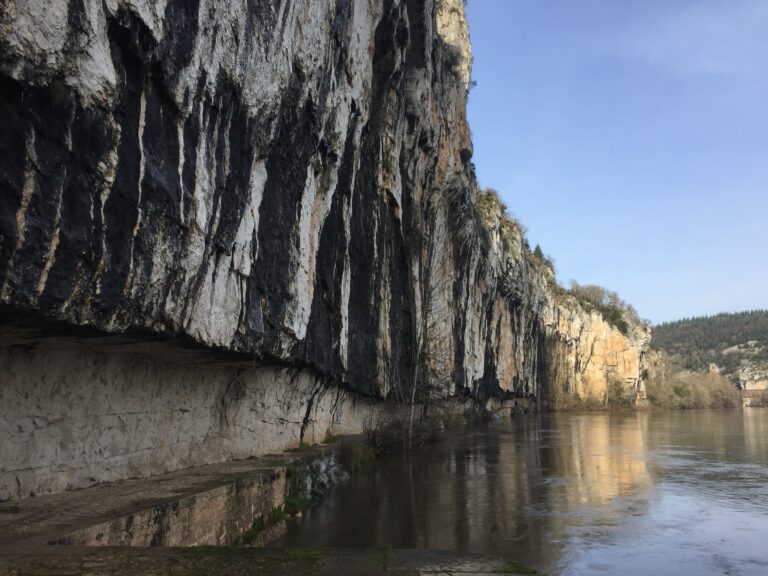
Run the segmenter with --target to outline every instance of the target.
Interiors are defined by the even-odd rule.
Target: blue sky
[[[474,56],[473,79],[478,83],[469,96],[469,117],[475,149],[474,160],[481,186],[497,188],[512,212],[527,226],[529,239],[554,258],[561,282],[597,283],[617,291],[654,322],[726,311],[768,307],[768,0],[470,0],[467,5]]]

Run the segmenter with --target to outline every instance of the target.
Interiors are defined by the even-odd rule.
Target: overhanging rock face
[[[590,391],[604,386],[614,361],[596,355],[591,333],[608,342],[612,354],[627,355],[622,380],[637,386],[646,334],[624,340],[610,327],[575,334],[562,319],[583,315],[576,304],[555,303],[548,276],[527,261],[521,236],[501,233],[498,221],[479,214],[465,111],[471,56],[462,0],[337,0],[319,1],[107,0],[8,0],[0,13],[0,192],[0,299],[5,329],[12,330],[18,318],[95,328],[110,333],[190,340],[202,347],[244,355],[262,365],[278,365],[306,372],[307,377],[374,398],[409,398],[415,384],[421,397],[547,395],[550,385],[577,392],[591,362]],[[17,418],[31,416],[0,407],[3,425],[35,452],[37,427],[19,428]],[[91,462],[94,482],[131,473],[101,474],[112,447]],[[16,371],[15,386],[0,384],[2,399],[15,398],[27,375]],[[35,474],[29,473],[24,487],[10,491],[20,497],[35,490]],[[47,479],[57,472],[38,451],[36,457]],[[550,364],[559,357],[568,366],[553,379]],[[22,482],[8,465],[0,464],[11,485]]]
[[[0,346],[1,385],[0,395],[0,501],[84,487],[99,482],[144,477],[199,465],[235,460],[281,451],[289,447],[323,442],[330,430],[337,434],[361,434],[384,410],[371,400],[350,394],[308,371],[289,367],[255,366],[251,363],[213,360],[198,351],[178,351],[160,344],[121,340],[50,338],[16,340],[13,345]]]

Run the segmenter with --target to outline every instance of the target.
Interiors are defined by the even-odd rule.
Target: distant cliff
[[[0,297],[4,331],[14,334],[34,317],[38,329],[26,345],[44,338],[53,320],[58,336],[80,326],[141,340],[188,342],[267,366],[296,370],[319,384],[304,386],[301,439],[321,391],[331,386],[375,399],[460,397],[479,400],[530,395],[556,404],[567,398],[604,397],[613,382],[631,395],[642,395],[643,354],[650,336],[646,326],[634,323],[624,332],[555,287],[552,272],[532,255],[522,235],[497,204],[479,204],[465,104],[472,58],[462,0],[231,1],[224,4],[210,0],[7,1],[0,11],[0,242]],[[216,426],[231,425],[245,393],[236,384],[200,401],[199,411],[216,410]],[[151,463],[105,475],[89,460],[96,480],[156,470]],[[19,446],[28,446],[37,424],[17,434]],[[297,379],[269,376],[274,386],[296,387]],[[7,411],[24,395],[5,388]],[[280,418],[280,406],[259,400],[271,418]],[[103,410],[120,409],[119,397],[113,396]],[[194,448],[186,457],[170,467],[194,463]],[[239,449],[238,456],[248,452],[246,426]],[[66,485],[85,483],[84,472]]]

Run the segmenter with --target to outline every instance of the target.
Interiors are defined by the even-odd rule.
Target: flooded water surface
[[[747,409],[743,411],[714,411],[608,414],[549,414],[501,420],[448,437],[418,454],[381,458],[372,471],[355,473],[350,483],[334,489],[326,502],[307,512],[302,520],[291,523],[283,544],[294,546],[430,548],[497,555],[529,565],[548,575],[620,574],[625,575],[672,574],[678,576],[731,575],[768,576],[768,409]]]

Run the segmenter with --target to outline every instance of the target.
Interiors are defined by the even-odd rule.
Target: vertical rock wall
[[[554,389],[602,394],[612,372],[637,387],[646,333],[626,339],[595,315],[553,298],[550,278],[527,260],[522,238],[510,232],[501,215],[479,214],[465,107],[472,58],[462,0],[260,0],[104,0],[7,0],[0,9],[0,221],[0,311],[3,329],[12,329],[19,318],[164,339],[180,339],[256,361],[295,368],[356,393],[376,398],[467,396],[550,395]],[[9,430],[32,414],[4,414]],[[295,383],[269,377],[266,384],[290,389]],[[13,377],[46,380],[36,369]],[[129,398],[131,375],[118,388]],[[2,370],[17,370],[16,359]],[[2,382],[0,394],[13,394]]]
[[[631,325],[627,334],[610,324],[596,311],[586,312],[574,303],[564,304],[560,303],[550,307],[545,314],[546,332],[544,351],[545,379],[548,383],[549,401],[553,407],[567,406],[581,400],[603,402],[609,393],[615,394],[621,389],[627,399],[635,402],[646,400],[644,375],[646,364],[645,356],[649,341],[649,329],[643,325]]]

